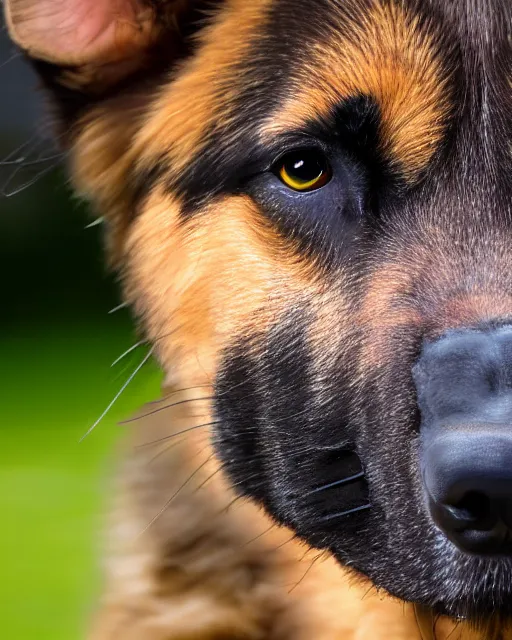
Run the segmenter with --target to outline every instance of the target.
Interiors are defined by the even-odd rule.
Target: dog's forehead
[[[509,75],[511,9],[508,2],[474,0],[261,0],[249,3],[244,0],[224,0],[210,28],[205,31],[197,52],[176,82],[169,84],[152,108],[139,138],[140,166],[152,170],[157,162],[163,171],[152,172],[152,176],[173,173],[175,189],[198,196],[224,186],[226,179],[239,173],[241,159],[257,155],[258,146],[271,144],[279,135],[302,130],[309,122],[324,120],[353,97],[370,96],[379,111],[381,140],[385,154],[407,179],[413,179],[427,165],[444,139],[450,117],[464,109],[469,114],[466,137],[474,147],[490,140],[495,130],[508,136],[511,89]],[[468,131],[478,129],[480,120],[482,132],[474,135]]]
[[[283,0],[271,3],[264,46],[281,64],[281,73],[274,84],[283,87],[278,107],[268,115],[274,126],[273,134],[281,118],[284,128],[324,114],[335,102],[359,94],[369,95],[376,99],[382,112],[386,135],[399,137],[390,120],[400,121],[403,133],[396,142],[405,163],[422,163],[423,144],[433,145],[439,120],[450,111],[482,107],[482,101],[493,115],[502,110],[509,112],[512,51],[512,3],[500,0],[319,0],[315,2]],[[421,157],[407,157],[407,139],[418,138],[414,151]],[[295,113],[287,109],[294,100]],[[422,140],[428,128],[431,135]],[[410,126],[403,126],[408,119]]]

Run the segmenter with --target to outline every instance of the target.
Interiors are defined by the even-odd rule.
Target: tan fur
[[[192,157],[200,147],[205,134],[216,122],[228,118],[230,105],[237,94],[236,64],[257,35],[271,1],[247,2],[243,0],[228,0],[218,19],[200,33],[197,53],[173,72],[174,80],[162,87],[148,105],[148,90],[143,86],[139,95],[123,95],[91,110],[75,128],[77,134],[71,154],[74,179],[81,193],[87,196],[111,222],[111,254],[117,259],[127,221],[132,216],[130,186],[133,169],[151,168],[155,162],[167,158],[177,174],[185,171]],[[375,8],[349,40],[333,36],[311,53],[310,69],[305,68],[299,85],[291,88],[289,101],[269,117],[260,134],[264,138],[272,138],[278,133],[301,127],[309,119],[326,113],[342,98],[363,93],[376,98],[382,110],[383,122],[382,139],[383,149],[410,180],[429,162],[441,139],[450,105],[446,87],[446,73],[442,68],[429,37],[418,27],[417,22],[394,5],[375,3]]]
[[[174,72],[174,81],[166,84],[148,104],[147,88],[143,87],[140,96],[122,96],[90,111],[75,128],[78,134],[71,157],[77,186],[110,220],[113,231],[113,248],[117,248],[123,236],[126,221],[132,214],[129,188],[132,170],[152,167],[155,161],[170,160],[176,175],[183,172],[200,146],[206,132],[218,121],[229,117],[229,107],[237,94],[236,63],[246,52],[264,19],[271,0],[249,3],[244,0],[228,0],[219,18],[201,32],[197,53]],[[420,30],[415,19],[404,14],[397,6],[377,3],[373,11],[349,40],[332,37],[311,54],[310,68],[305,68],[299,85],[291,88],[289,101],[269,117],[260,134],[264,138],[272,138],[278,133],[301,127],[308,119],[327,113],[341,98],[361,94],[374,96],[381,107],[383,120],[382,141],[383,149],[410,180],[427,164],[440,142],[449,105],[446,84],[446,73],[442,68],[427,34]]]
[[[441,245],[436,249],[413,244],[402,253],[396,256],[392,262],[380,266],[370,279],[364,301],[355,323],[371,332],[371,339],[366,342],[363,371],[371,370],[389,359],[389,332],[416,327],[423,336],[434,339],[450,329],[464,328],[509,315],[512,308],[512,297],[503,294],[499,289],[494,292],[492,282],[481,286],[466,281],[466,275],[452,249]],[[413,288],[421,277],[426,278],[422,304],[414,303]],[[496,264],[496,272],[506,268],[510,258],[506,254],[497,257],[483,256],[482,259],[492,259],[502,264]],[[429,288],[434,293],[443,292],[442,300],[432,304],[428,303]],[[434,234],[425,235],[426,239]]]
[[[134,423],[113,514],[103,601],[90,636],[91,640],[426,640],[491,640],[494,630],[476,631],[377,593],[370,583],[339,565],[331,556],[308,548],[251,502],[238,497],[212,448],[212,386],[220,353],[234,338],[265,331],[273,321],[308,301],[313,315],[309,339],[322,355],[343,347],[329,339],[334,321],[347,343],[351,333],[349,302],[339,294],[344,274],[336,273],[336,288],[331,288],[321,269],[300,255],[293,243],[280,237],[248,197],[226,197],[182,220],[180,199],[158,184],[143,202],[135,202],[133,175],[165,161],[182,177],[208,132],[231,117],[230,107],[237,95],[237,64],[258,34],[273,0],[227,0],[217,18],[199,33],[196,53],[175,68],[161,86],[141,86],[92,106],[70,131],[72,176],[79,191],[94,203],[111,228],[109,254],[123,270],[125,296],[140,317],[166,374],[167,394],[160,403],[147,406]],[[325,115],[342,98],[363,94],[376,98],[382,113],[382,150],[409,181],[415,179],[439,148],[450,106],[446,71],[439,60],[431,35],[397,3],[374,1],[364,20],[343,36],[333,33],[309,52],[309,62],[290,91],[290,99],[270,116],[258,134],[265,140],[304,125],[310,118]],[[161,34],[147,5],[127,4],[146,10],[121,24],[115,48],[93,49],[94,56],[62,59],[25,31],[27,7],[38,8],[34,0],[9,0],[7,15],[13,37],[29,52],[48,61],[79,65],[59,78],[65,86],[98,93],[148,62],[146,56]],[[416,308],[393,308],[398,294],[408,290],[412,277],[398,260],[373,275],[357,325],[373,332],[360,374],[381,364],[385,353],[386,331],[427,321]],[[498,313],[509,301],[458,297],[449,302],[440,314],[447,326]],[[184,4],[168,2],[169,22]],[[321,355],[315,364],[321,376]],[[443,276],[454,279],[448,268]]]
[[[290,243],[280,238],[262,218],[254,204],[247,197],[232,197],[195,214],[189,222],[180,221],[180,206],[170,198],[155,191],[143,212],[130,228],[127,243],[127,257],[126,298],[134,304],[139,315],[147,318],[146,329],[168,374],[188,387],[198,378],[210,381],[215,376],[215,358],[234,337],[265,330],[273,319],[288,311],[294,299],[314,298],[321,288],[316,280],[314,266],[299,258]],[[187,378],[180,371],[184,366],[187,372]],[[193,368],[197,372],[189,379]]]
[[[266,514],[249,502],[237,497],[212,454],[208,427],[182,433],[186,429],[209,422],[208,402],[198,399],[207,394],[205,389],[169,395],[158,404],[145,407],[134,431],[133,448],[126,465],[124,492],[115,511],[108,570],[109,576],[103,610],[91,636],[93,640],[125,639],[178,640],[236,638],[290,640],[349,638],[419,638],[413,611],[380,595],[366,584],[343,569],[328,555],[312,550],[294,539],[291,531],[275,526]]]
[[[75,134],[71,156],[72,174],[79,192],[92,201],[108,220],[110,231],[110,256],[116,264],[120,263],[121,248],[127,223],[133,214],[130,187],[133,169],[151,167],[155,161],[167,157],[173,161],[173,171],[185,171],[192,156],[200,145],[206,130],[214,118],[222,118],[223,109],[227,108],[235,95],[236,87],[234,71],[236,61],[246,50],[264,18],[266,8],[272,0],[262,0],[254,3],[243,0],[229,0],[217,21],[201,32],[198,53],[174,72],[174,81],[164,85],[148,103],[148,88],[143,86],[138,94],[122,95],[90,110],[74,128]],[[232,91],[218,89],[221,80],[224,86],[233,87]]]
[[[303,66],[300,78],[290,93],[290,101],[270,115],[261,135],[266,139],[272,139],[276,134],[299,128],[312,119],[322,115],[327,116],[341,99],[359,95],[373,96],[380,107],[383,121],[381,135],[383,150],[410,180],[428,163],[441,140],[449,104],[446,85],[446,72],[442,67],[431,39],[415,18],[405,13],[399,4],[376,2],[362,23],[354,24],[352,34],[342,37],[336,31],[324,42],[318,42],[314,49],[308,53],[308,64]],[[350,22],[346,28],[350,31]]]
[[[147,121],[134,142],[134,147],[141,165],[151,165],[154,159],[166,154],[172,158],[174,171],[185,170],[192,154],[199,148],[208,126],[225,117],[234,98],[237,94],[237,62],[242,59],[250,46],[252,39],[258,37],[258,29],[262,24],[271,0],[252,2],[245,0],[227,0],[218,20],[202,31],[199,37],[200,47],[196,55],[179,69],[176,80],[164,88],[148,114]]]
[[[189,221],[180,220],[181,203],[157,186],[129,225],[125,224],[130,203],[129,178],[132,167],[151,167],[157,157],[170,159],[176,172],[183,172],[215,118],[225,118],[237,89],[229,74],[263,21],[267,4],[230,0],[218,20],[202,33],[197,54],[176,71],[174,81],[160,90],[148,108],[141,110],[142,98],[133,97],[133,108],[126,113],[123,98],[95,110],[80,124],[74,155],[75,176],[84,193],[97,202],[119,233],[116,250],[125,269],[125,295],[145,322],[145,328],[164,367],[170,390],[201,386],[193,392],[177,393],[142,413],[157,412],[136,422],[135,443],[145,443],[213,421],[208,401],[194,401],[192,397],[211,397],[218,355],[233,337],[264,330],[270,322],[291,309],[294,301],[310,300],[317,316],[311,330],[311,342],[321,345],[331,330],[333,318],[344,320],[344,302],[332,294],[316,266],[296,257],[299,253],[264,223],[254,204],[244,197],[227,198],[195,213]],[[306,548],[253,504],[237,498],[210,446],[211,427],[204,426],[129,454],[108,557],[106,595],[91,640],[223,640],[239,638],[278,640],[426,640],[432,637],[434,622],[429,615],[376,592],[371,584],[343,569],[330,556]],[[325,113],[338,98],[362,92],[377,96],[383,113],[385,149],[410,179],[425,166],[439,143],[448,106],[443,73],[430,41],[400,9],[376,4],[363,29],[350,43],[330,41],[316,53],[311,71],[316,81],[309,83],[306,75],[288,103],[270,118],[261,135],[268,136],[302,125],[312,113]],[[389,327],[421,321],[413,310],[388,312],[396,288],[409,286],[399,269],[372,285],[361,323],[387,321]],[[444,619],[435,621],[436,640],[487,640],[487,635]],[[218,93],[219,80],[233,89]],[[374,363],[382,356],[376,340]],[[330,70],[322,83],[319,68]],[[166,404],[190,401],[167,409]],[[351,55],[339,56],[342,47]],[[384,64],[372,65],[377,56]]]
[[[80,135],[76,138],[70,158],[70,163],[75,187],[80,195],[89,199],[94,203],[96,211],[103,216],[108,227],[107,239],[108,243],[107,254],[113,265],[120,266],[126,229],[133,214],[132,207],[133,194],[130,188],[130,172],[136,159],[132,145],[133,138],[140,125],[140,112],[148,97],[141,94],[135,94],[111,101],[106,105],[98,107],[84,117],[79,125]]]
[[[493,636],[444,619],[435,620],[427,614],[377,592],[371,584],[342,567],[327,554],[312,550],[296,539],[291,531],[274,524],[266,514],[252,503],[237,496],[212,452],[210,441],[211,429],[207,426],[211,419],[208,399],[209,388],[178,393],[170,391],[160,402],[145,407],[134,424],[133,437],[130,443],[117,505],[114,511],[107,569],[108,578],[102,608],[90,636],[91,640],[225,640],[229,639],[270,640],[430,640],[435,625],[435,640],[490,640]]]

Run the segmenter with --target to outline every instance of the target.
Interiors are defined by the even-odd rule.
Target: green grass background
[[[111,363],[137,340],[128,311],[107,312],[119,302],[115,283],[105,274],[101,262],[101,228],[84,229],[88,219],[83,208],[71,200],[62,175],[57,171],[11,199],[0,198],[0,268],[2,275],[0,334],[0,506],[0,619],[1,637],[10,640],[71,640],[82,638],[99,592],[102,524],[115,439],[122,436],[123,428],[116,423],[143,403],[158,396],[160,376],[155,364],[144,367],[96,429],[81,443],[80,438],[96,420],[147,352],[142,346],[111,369]]]

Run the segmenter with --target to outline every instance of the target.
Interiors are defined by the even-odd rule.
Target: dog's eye
[[[305,192],[316,190],[327,184],[331,177],[331,168],[327,159],[323,153],[317,150],[299,150],[288,153],[279,160],[276,164],[276,172],[281,181],[288,187],[296,191]]]

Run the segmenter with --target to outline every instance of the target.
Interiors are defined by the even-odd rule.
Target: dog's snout
[[[495,555],[512,554],[512,326],[508,326],[449,332],[434,342],[426,343],[413,372],[421,415],[421,436],[420,465],[429,508],[435,522],[458,547],[469,552]]]
[[[438,525],[452,541],[465,550],[477,553],[494,554],[512,553],[512,546],[509,540],[509,533],[512,529],[512,435],[496,435],[490,425],[471,425],[467,427],[462,426],[446,429],[446,434],[439,434],[423,452],[422,461],[423,479],[432,516]]]

